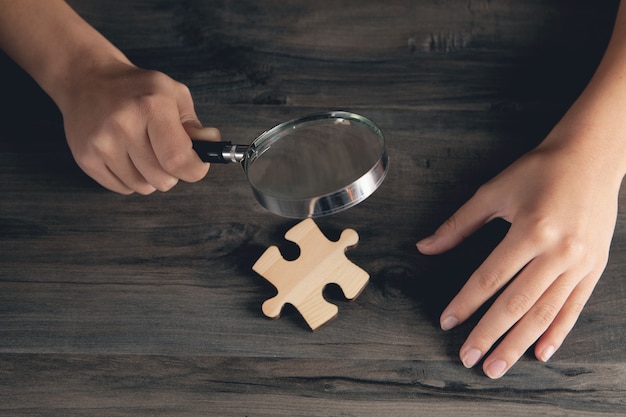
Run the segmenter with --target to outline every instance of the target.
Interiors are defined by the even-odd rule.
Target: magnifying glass
[[[193,141],[194,149],[203,161],[213,163],[240,163],[258,202],[268,210],[283,217],[294,218],[317,217],[336,213],[356,205],[372,194],[382,184],[388,169],[388,159],[384,137],[381,131],[371,120],[355,113],[337,111],[310,115],[280,124],[258,136],[250,145],[240,145],[224,142]]]

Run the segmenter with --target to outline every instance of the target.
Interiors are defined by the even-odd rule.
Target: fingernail
[[[540,358],[541,361],[546,362],[552,357],[556,350],[555,346],[550,345],[543,349],[541,353]]]
[[[470,368],[474,366],[480,359],[482,355],[481,351],[477,349],[469,349],[471,350],[467,351],[461,359],[463,364],[466,368]]]
[[[507,367],[507,363],[502,360],[495,360],[486,366],[485,372],[488,377],[492,379],[496,379],[501,377],[504,374]]]
[[[431,235],[431,236],[425,238],[421,240],[415,244],[419,247],[420,246],[427,246],[434,242],[436,238],[435,235]]]
[[[459,324],[459,320],[456,318],[452,316],[446,316],[441,322],[441,329],[445,331],[449,330],[455,327]]]

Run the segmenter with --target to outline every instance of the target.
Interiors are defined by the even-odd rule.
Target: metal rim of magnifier
[[[388,157],[383,133],[372,121],[365,117],[354,113],[342,111],[334,111],[311,115],[285,122],[265,132],[255,139],[247,150],[242,162],[244,171],[248,176],[248,169],[254,162],[278,140],[296,129],[322,124],[340,124],[346,121],[359,124],[367,128],[380,139],[382,152],[379,158],[368,171],[356,180],[339,189],[324,195],[300,199],[287,199],[270,195],[258,189],[251,183],[254,194],[258,202],[265,208],[274,213],[287,218],[314,218],[337,213],[352,207],[366,199],[381,185],[388,171]]]

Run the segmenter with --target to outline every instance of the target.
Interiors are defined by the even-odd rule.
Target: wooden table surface
[[[609,264],[576,327],[550,362],[543,365],[529,353],[502,379],[491,381],[478,369],[464,369],[457,352],[477,318],[445,334],[438,328],[438,315],[467,278],[506,233],[507,224],[496,220],[449,254],[427,258],[416,251],[414,242],[430,233],[487,180],[541,141],[584,87],[607,45],[617,1],[459,0],[214,1],[74,0],[69,3],[140,66],[160,70],[190,86],[202,122],[220,128],[224,139],[247,143],[277,123],[311,113],[339,109],[357,112],[374,120],[386,135],[391,163],[388,177],[373,197],[345,212],[316,221],[332,240],[346,227],[359,232],[361,243],[347,254],[372,277],[357,300],[348,303],[334,286],[325,295],[340,307],[337,319],[312,333],[294,309],[287,307],[278,321],[263,317],[260,305],[276,291],[250,268],[266,247],[276,244],[293,260],[298,251],[282,237],[296,222],[273,215],[258,206],[240,168],[214,165],[205,181],[177,185],[172,191],[145,196],[121,196],[102,189],[76,167],[65,142],[61,116],[46,95],[5,56],[0,60],[2,121],[0,147],[0,415],[13,416],[534,416],[626,416],[626,215],[626,190],[620,194],[621,206]]]

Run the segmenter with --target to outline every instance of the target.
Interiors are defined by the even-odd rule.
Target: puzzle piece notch
[[[328,240],[312,219],[306,219],[293,227],[285,234],[285,238],[297,244],[300,248],[300,257],[292,261],[285,260],[276,246],[269,247],[253,266],[253,270],[260,274],[277,288],[278,294],[264,302],[262,309],[265,315],[272,318],[278,318],[284,305],[288,303],[296,307],[311,329],[315,330],[335,317],[338,312],[338,308],[324,299],[323,290],[330,282],[339,285],[345,297],[350,300],[356,298],[366,286],[369,279],[369,274],[349,260],[344,253],[347,249],[356,245],[358,241],[358,233],[350,228],[342,232],[339,240],[335,242]]]

